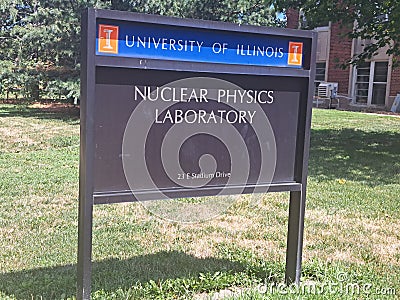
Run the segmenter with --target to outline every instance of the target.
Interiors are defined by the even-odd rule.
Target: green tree
[[[366,39],[374,42],[365,47],[363,52],[357,55],[346,63],[355,64],[371,58],[377,54],[378,50],[384,47],[388,47],[387,54],[396,57],[400,57],[400,28],[399,24],[400,16],[400,0],[340,0],[336,1],[324,0],[313,1],[309,0],[275,0],[270,2],[276,6],[279,10],[284,10],[290,7],[300,9],[304,12],[306,20],[306,28],[314,28],[322,24],[326,24],[330,21],[334,22],[338,22],[349,28],[348,37]]]
[[[26,98],[34,100],[40,100],[40,92],[53,96],[55,90],[62,90],[67,97],[73,99],[79,98],[79,87],[78,89],[80,52],[79,46],[80,42],[80,16],[82,9],[88,6],[102,6],[102,2],[92,1],[72,1],[54,0],[48,1],[38,0],[22,1],[0,0],[0,14],[2,18],[0,22],[0,63],[2,67],[0,71],[0,80],[7,91],[17,91]]]

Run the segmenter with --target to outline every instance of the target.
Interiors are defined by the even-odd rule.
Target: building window
[[[367,62],[360,64],[357,68],[356,72],[355,95],[356,103],[370,105],[385,105],[386,91],[387,86],[388,66],[388,62]]]
[[[315,95],[319,94],[318,93],[318,87],[321,82],[325,82],[326,66],[326,62],[317,62],[316,65],[316,72],[314,84],[315,86]]]
[[[388,70],[388,62],[376,62],[375,64],[374,75],[373,83],[372,96],[371,103],[375,105],[385,105],[386,91],[387,84]]]
[[[363,63],[357,67],[356,89],[355,95],[356,97],[356,102],[359,103],[363,104],[367,104],[368,100],[369,81],[370,75],[370,64],[369,62],[367,63]]]

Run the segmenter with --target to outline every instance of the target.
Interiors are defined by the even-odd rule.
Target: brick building
[[[317,60],[316,71],[316,87],[321,82],[338,82],[338,93],[341,99],[347,100],[346,102],[353,108],[373,107],[390,109],[396,95],[400,93],[400,67],[392,68],[392,57],[386,54],[386,49],[381,49],[378,54],[370,61],[364,63],[357,67],[353,66],[344,69],[340,68],[340,64],[349,59],[354,55],[361,52],[363,48],[368,41],[357,39],[352,40],[346,37],[346,33],[349,29],[344,28],[335,23],[329,23],[328,26],[315,28],[318,33]],[[287,27],[292,28],[299,28],[299,14],[297,10],[289,9],[286,14],[287,18]]]

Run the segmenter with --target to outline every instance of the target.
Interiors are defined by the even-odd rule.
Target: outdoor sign
[[[299,282],[301,270],[301,258],[312,100],[316,41],[314,32],[238,25],[225,23],[173,18],[132,13],[89,9],[82,19],[81,129],[80,188],[78,269],[78,299],[90,299],[91,275],[92,220],[93,205],[132,201],[144,201],[190,197],[230,195],[282,191],[290,192],[289,224],[286,269],[286,282]]]

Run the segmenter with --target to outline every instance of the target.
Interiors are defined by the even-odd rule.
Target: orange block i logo
[[[302,65],[302,61],[303,43],[301,42],[289,42],[288,65],[293,65],[300,66]]]
[[[118,33],[119,27],[115,26],[99,24],[99,31],[98,48],[98,52],[108,53],[112,53],[117,54],[118,52]]]

